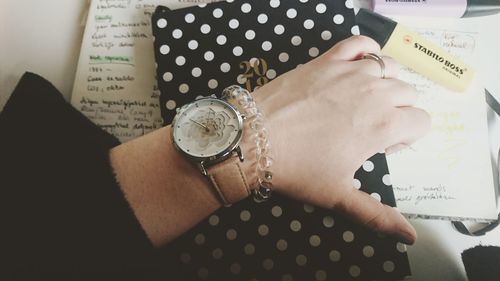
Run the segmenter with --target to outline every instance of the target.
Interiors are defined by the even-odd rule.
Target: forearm
[[[126,143],[114,148],[111,152],[111,162],[118,181],[137,218],[150,239],[155,246],[166,244],[188,230],[221,206],[215,193],[208,180],[201,174],[199,170],[175,150],[170,137],[170,125],[140,138]]]

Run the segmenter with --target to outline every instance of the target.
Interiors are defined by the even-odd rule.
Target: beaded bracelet
[[[253,197],[256,202],[262,202],[267,200],[271,197],[272,191],[272,183],[273,175],[270,170],[274,161],[270,156],[270,144],[268,138],[268,132],[264,125],[264,117],[261,111],[258,109],[254,100],[250,93],[245,89],[239,86],[233,85],[223,90],[222,97],[236,106],[239,111],[243,114],[245,120],[253,131],[251,138],[256,145],[255,150],[256,161],[255,170],[257,177],[257,181],[255,184],[257,188],[253,190]]]

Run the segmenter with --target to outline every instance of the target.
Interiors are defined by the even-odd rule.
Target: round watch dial
[[[191,156],[199,158],[208,158],[219,155],[224,155],[234,149],[239,143],[242,133],[242,116],[229,104],[221,100],[212,98],[205,98],[196,101],[188,105],[180,110],[175,118],[173,130],[173,139],[178,148]]]

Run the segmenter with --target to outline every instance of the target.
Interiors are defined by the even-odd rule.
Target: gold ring
[[[385,64],[383,60],[379,55],[372,53],[367,53],[362,56],[363,59],[370,59],[376,61],[380,65],[381,71],[381,78],[384,79],[386,78],[385,71]]]

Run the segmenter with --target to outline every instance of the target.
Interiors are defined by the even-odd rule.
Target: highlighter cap
[[[462,17],[472,17],[490,15],[495,14],[500,12],[500,0],[467,0],[467,6],[465,12]]]
[[[360,34],[365,35],[373,39],[383,48],[387,42],[397,24],[396,22],[388,18],[375,13],[363,8],[361,8],[355,17],[356,24],[358,25],[360,30]]]

